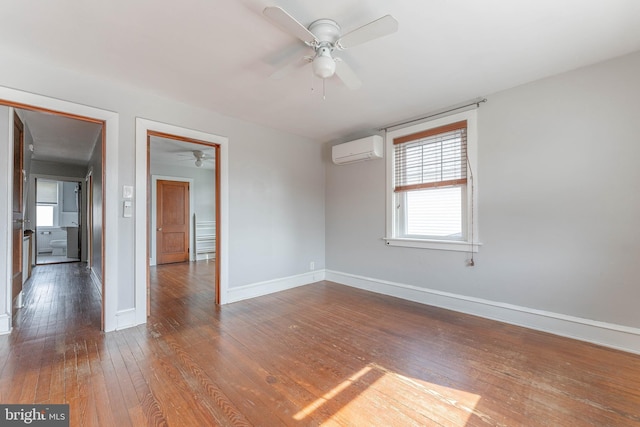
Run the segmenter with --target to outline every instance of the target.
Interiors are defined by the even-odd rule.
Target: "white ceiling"
[[[98,135],[101,131],[103,125],[41,112],[19,110],[19,115],[33,138],[33,149],[31,158],[35,160],[57,162],[68,164],[87,165],[97,141]]]
[[[215,148],[195,143],[190,143],[178,140],[160,137],[156,136],[152,136],[150,140],[150,162],[153,164],[178,165],[182,167],[191,167],[196,168],[195,161],[194,150],[201,151],[204,155],[200,169],[215,170]]]
[[[640,50],[640,0],[394,0],[333,0],[313,1],[279,0],[85,0],[67,1],[5,0],[0,15],[0,45],[23,55],[39,57],[65,67],[134,85],[188,103],[320,141],[327,141],[350,136],[547,76]],[[298,41],[270,23],[261,13],[265,6],[281,6],[306,26],[318,18],[333,18],[346,32],[388,13],[399,21],[399,32],[340,53],[362,80],[362,88],[352,91],[333,78],[326,83],[326,100],[322,99],[322,86],[306,67],[279,81],[268,78],[280,65],[293,57],[309,54]]]
[[[45,161],[86,166],[89,162],[99,135],[102,129],[102,125],[85,121],[42,112],[18,109],[18,114],[33,138],[33,150],[31,156],[32,160]],[[150,161],[154,164],[177,165],[196,168],[194,150],[201,151],[204,155],[201,169],[215,170],[215,152],[213,148],[200,144],[160,137],[151,136]]]

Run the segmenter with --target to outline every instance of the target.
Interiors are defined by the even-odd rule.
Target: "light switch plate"
[[[133,205],[131,201],[124,201],[123,204],[123,217],[128,218],[132,217],[133,209]]]
[[[133,190],[134,192],[133,186],[128,185],[124,185],[123,188],[123,198],[126,199],[132,199],[133,197]]]

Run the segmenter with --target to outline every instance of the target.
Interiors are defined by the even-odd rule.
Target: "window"
[[[54,205],[37,205],[36,209],[37,209],[36,213],[37,227],[54,227]]]
[[[42,179],[36,179],[36,227],[52,227],[57,226],[57,211],[58,207],[59,185],[58,181],[53,181]]]
[[[477,235],[475,215],[475,185],[473,173],[475,163],[476,139],[476,111],[468,111],[429,122],[389,132],[387,136],[387,179],[388,199],[387,245],[463,251],[477,250]]]
[[[42,179],[38,179],[36,183],[37,201],[38,204],[58,204],[58,181],[51,181]]]

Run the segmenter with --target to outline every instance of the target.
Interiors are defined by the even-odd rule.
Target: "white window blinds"
[[[401,192],[447,186],[464,185],[467,181],[467,124],[465,120],[394,139],[395,177],[394,192]]]
[[[57,181],[37,180],[37,204],[58,204],[58,185]]]

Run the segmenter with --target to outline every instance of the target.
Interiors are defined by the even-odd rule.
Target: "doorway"
[[[208,142],[167,134],[149,131],[147,137],[147,152],[149,156],[147,178],[149,183],[147,192],[148,204],[147,227],[149,231],[148,246],[148,270],[160,268],[172,268],[159,266],[181,263],[209,263],[208,270],[214,272],[209,279],[211,295],[218,301],[219,277],[219,269],[216,261],[219,211],[219,146]],[[147,276],[147,315],[151,314],[150,272]]]
[[[35,178],[35,227],[34,231],[35,241],[36,265],[86,261],[86,251],[81,241],[86,229],[83,212],[85,213],[82,181],[74,181]]]
[[[20,163],[14,163],[11,185],[13,189],[19,191],[20,199],[13,204],[22,208],[23,217],[19,228],[20,236],[24,236],[23,250],[19,254],[14,250],[11,258],[13,271],[19,262],[22,266],[22,278],[15,305],[11,305],[9,329],[15,327],[20,328],[19,316],[23,297],[30,284],[29,280],[33,269],[44,264],[87,261],[86,242],[89,233],[99,232],[98,241],[103,242],[102,229],[90,231],[86,226],[86,211],[94,208],[96,201],[98,209],[102,209],[104,197],[101,187],[94,193],[100,200],[87,200],[83,183],[87,169],[93,166],[99,170],[104,170],[105,125],[104,121],[74,114],[55,111],[41,107],[0,101],[0,106],[8,108],[23,125],[19,133],[14,130],[14,136],[20,135],[23,140],[22,147],[16,147],[12,150],[15,160],[21,155]],[[104,330],[104,308],[105,290],[101,275],[92,270],[91,275],[102,295],[97,303],[100,311],[95,313],[95,317],[101,319],[99,328]],[[69,155],[69,151],[88,153],[86,158],[77,159]],[[81,148],[73,145],[74,136],[88,146]],[[64,131],[70,133],[62,139],[58,133]],[[101,260],[98,264],[101,272],[105,262]],[[71,173],[73,177],[60,177],[65,173]],[[17,290],[12,282],[12,295]]]

